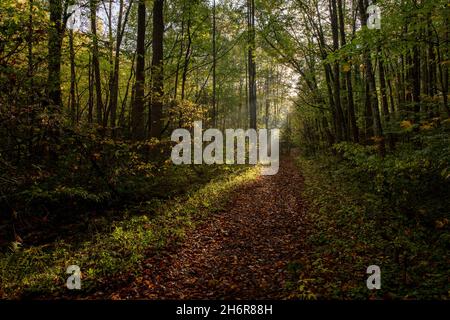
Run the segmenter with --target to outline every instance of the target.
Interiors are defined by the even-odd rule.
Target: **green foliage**
[[[298,162],[301,172],[305,179],[303,197],[307,203],[310,218],[306,227],[307,237],[306,245],[311,252],[297,260],[298,268],[292,273],[302,279],[306,278],[310,279],[302,284],[307,285],[305,290],[311,291],[317,298],[352,299],[370,298],[370,294],[365,285],[365,269],[372,264],[377,264],[384,266],[384,253],[383,248],[386,242],[378,232],[376,222],[366,213],[365,209],[345,186],[344,181],[332,177],[326,163],[300,158]],[[377,296],[382,296],[383,293],[378,292]]]
[[[374,146],[365,146],[349,143],[342,143],[335,145],[335,148],[343,157],[338,174],[346,175],[348,179],[355,183],[366,192],[383,199],[383,205],[392,208],[411,217],[417,217],[421,220],[430,223],[435,219],[448,216],[449,182],[446,178],[446,171],[450,163],[450,139],[447,129],[440,128],[435,130],[430,130],[425,133],[417,134],[410,137],[410,142],[402,144],[395,153],[389,154],[383,158],[378,156]]]
[[[450,162],[449,134],[444,127],[411,135],[409,143],[403,143],[396,152],[383,158],[378,155],[375,147],[349,143],[341,143],[334,146],[339,157],[317,157],[313,160],[300,159],[299,163],[305,178],[305,196],[313,213],[313,227],[309,234],[309,244],[315,251],[312,257],[305,257],[301,265],[316,265],[312,270],[301,270],[301,274],[307,274],[312,280],[310,290],[320,296],[339,298],[418,298],[449,299],[448,270],[450,227],[450,185],[447,173]],[[371,264],[380,265],[382,272],[382,289],[372,293],[365,288],[365,269]]]
[[[123,212],[124,219],[111,221],[105,220],[100,224],[104,225],[103,231],[94,231],[84,239],[73,239],[56,241],[50,244],[30,246],[26,244],[8,252],[0,253],[0,292],[3,298],[15,298],[27,296],[51,296],[65,291],[66,267],[73,264],[79,265],[82,270],[82,289],[84,294],[100,289],[108,281],[130,272],[138,273],[140,263],[151,250],[160,250],[169,244],[182,238],[186,229],[191,228],[209,213],[219,209],[228,199],[227,195],[238,186],[257,177],[258,169],[245,167],[230,167],[223,176],[210,177],[210,182],[198,189],[192,188],[185,194],[166,201],[153,200],[131,206]],[[102,229],[91,219],[90,224],[97,230]],[[135,215],[141,212],[145,214]]]

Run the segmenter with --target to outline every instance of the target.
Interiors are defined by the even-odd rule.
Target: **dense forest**
[[[450,6],[446,0],[4,0],[0,1],[0,299],[40,298],[177,299],[450,299],[450,155],[449,54]],[[171,161],[172,131],[182,128],[193,132],[194,121],[202,121],[204,129],[281,129],[281,169],[276,176],[260,176],[259,167],[246,164],[176,165]],[[66,284],[68,266],[80,266],[82,290],[69,290]],[[381,288],[369,289],[366,269],[373,264],[381,268]]]

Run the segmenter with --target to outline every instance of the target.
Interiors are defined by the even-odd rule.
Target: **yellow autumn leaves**
[[[433,122],[423,122],[419,125],[415,125],[412,121],[408,120],[404,120],[400,122],[400,126],[403,130],[408,131],[412,130],[413,128],[418,126],[419,128],[419,130],[423,131],[430,130],[436,127],[436,124]]]
[[[413,126],[411,121],[407,120],[403,120],[405,121],[401,121],[400,126],[401,128],[406,130],[411,128]]]

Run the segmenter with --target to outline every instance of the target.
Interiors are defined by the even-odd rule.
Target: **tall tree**
[[[255,0],[247,0],[247,14],[248,36],[248,40],[247,44],[248,48],[248,76],[249,106],[250,128],[255,129],[257,128],[257,100],[256,75],[255,52],[256,47],[255,32]]]
[[[164,25],[164,0],[154,0],[153,13],[153,35],[152,42],[153,46],[152,65],[151,71],[152,75],[152,92],[151,115],[150,137],[161,139],[162,119],[163,98],[164,92],[164,86],[163,51]]]
[[[212,46],[213,64],[212,68],[213,72],[212,89],[212,117],[213,127],[217,127],[216,118],[217,114],[216,105],[216,61],[217,57],[216,46],[216,2],[217,1],[213,0],[212,17]]]
[[[68,1],[58,0],[49,0],[50,23],[48,39],[48,66],[47,89],[48,101],[52,106],[62,107],[61,78],[61,66],[62,44],[63,38],[68,17],[67,13]]]
[[[76,123],[77,114],[76,109],[76,103],[77,105],[76,98],[75,90],[76,82],[76,72],[75,61],[74,38],[74,30],[70,28],[69,33],[69,49],[70,71],[70,93],[69,98],[70,104],[70,111],[72,126]]]
[[[29,0],[29,6],[28,29],[27,40],[28,52],[27,59],[28,61],[27,76],[29,80],[29,98],[30,104],[33,103],[35,94],[34,89],[34,81],[33,79],[34,71],[33,48],[33,20],[34,0]]]
[[[136,75],[134,101],[131,113],[131,132],[133,140],[141,140],[145,138],[144,113],[144,97],[145,75],[145,40],[146,18],[146,7],[145,0],[139,0],[138,11],[137,47],[136,52]]]
[[[109,109],[111,114],[110,121],[110,125],[113,130],[116,125],[118,98],[119,79],[120,61],[120,53],[122,41],[125,29],[131,9],[134,0],[130,0],[128,8],[124,16],[123,17],[124,5],[124,0],[120,0],[119,4],[118,21],[117,26],[116,43],[114,59],[113,74],[111,82],[110,97]]]
[[[366,87],[366,94],[372,115],[373,123],[373,129],[375,137],[379,142],[379,150],[381,155],[384,155],[385,151],[385,147],[382,128],[381,123],[381,118],[379,109],[378,104],[378,98],[376,88],[376,82],[371,59],[369,53],[365,50],[363,54],[364,67],[367,86]],[[362,27],[366,27],[368,18],[366,11],[367,6],[364,4],[364,0],[358,0],[358,4],[361,23]]]
[[[359,142],[359,135],[358,128],[356,123],[356,119],[354,101],[353,96],[352,73],[352,69],[350,64],[348,64],[348,68],[345,73],[345,79],[347,92],[348,114],[348,120],[351,137],[354,142]],[[344,11],[343,4],[342,0],[337,0],[337,4],[339,21],[339,26],[341,43],[341,47],[344,47],[346,45],[346,41]]]
[[[96,98],[96,118],[98,126],[103,124],[103,115],[102,117],[104,107],[103,105],[102,92],[101,79],[99,57],[99,50],[97,28],[97,12],[98,0],[90,0],[90,20],[92,40],[92,61],[94,78]]]
[[[346,139],[345,135],[346,131],[345,126],[344,116],[341,103],[340,82],[340,71],[339,62],[336,60],[333,65],[333,83],[334,105],[336,116],[336,138],[338,142]],[[336,0],[330,0],[329,4],[329,8],[331,20],[333,47],[334,51],[339,51],[339,40],[338,21],[338,17],[336,4]]]
[[[184,56],[184,60],[182,76],[181,91],[181,99],[184,100],[185,98],[185,94],[187,79],[187,75],[192,53],[192,37],[191,28],[192,20],[191,13],[191,8],[189,7],[187,23],[187,38],[186,51]]]

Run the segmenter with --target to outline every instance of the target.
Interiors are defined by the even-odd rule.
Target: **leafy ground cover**
[[[145,257],[147,252],[153,250],[160,250],[173,241],[183,238],[186,229],[192,227],[203,216],[220,209],[227,200],[230,192],[239,185],[256,177],[255,168],[241,167],[206,168],[202,171],[202,179],[195,180],[185,194],[162,200],[155,198],[125,206],[119,212],[94,217],[90,215],[79,216],[80,221],[75,221],[64,229],[69,235],[62,235],[54,240],[38,244],[16,243],[0,254],[0,292],[2,298],[61,296],[68,292],[64,284],[68,276],[64,273],[69,265],[78,265],[82,270],[83,292],[87,294],[120,282],[120,275],[136,268]],[[199,187],[200,181],[204,184]],[[182,184],[185,180],[180,178]]]
[[[407,159],[403,158],[403,166],[392,167],[391,159],[362,161],[356,165],[344,157],[340,161],[332,157],[308,159],[299,157],[298,164],[305,180],[302,194],[307,205],[310,225],[305,229],[308,234],[306,238],[310,253],[291,263],[291,271],[300,279],[292,284],[298,288],[296,296],[303,297],[333,298],[344,299],[364,298],[403,299],[450,299],[449,244],[450,231],[446,217],[449,211],[442,210],[442,193],[437,189],[428,189],[429,193],[415,199],[408,198],[409,209],[419,208],[414,212],[401,210],[407,206],[398,199],[384,196],[387,186],[381,189],[376,187],[380,179],[392,179],[393,171],[397,170],[398,175],[403,174],[405,180],[412,180],[411,184],[405,183],[404,189],[398,188],[397,192],[408,194],[416,190],[414,176],[425,160],[413,162],[410,155]],[[382,283],[381,290],[368,291],[366,285],[366,268],[371,265],[379,265],[382,273]],[[372,176],[367,167],[377,168],[372,184],[358,173]],[[434,171],[428,165],[423,175],[432,175]],[[423,208],[426,198],[430,206]],[[433,198],[438,205],[431,206]],[[449,189],[439,189],[445,193]],[[397,157],[397,163],[401,162]]]

